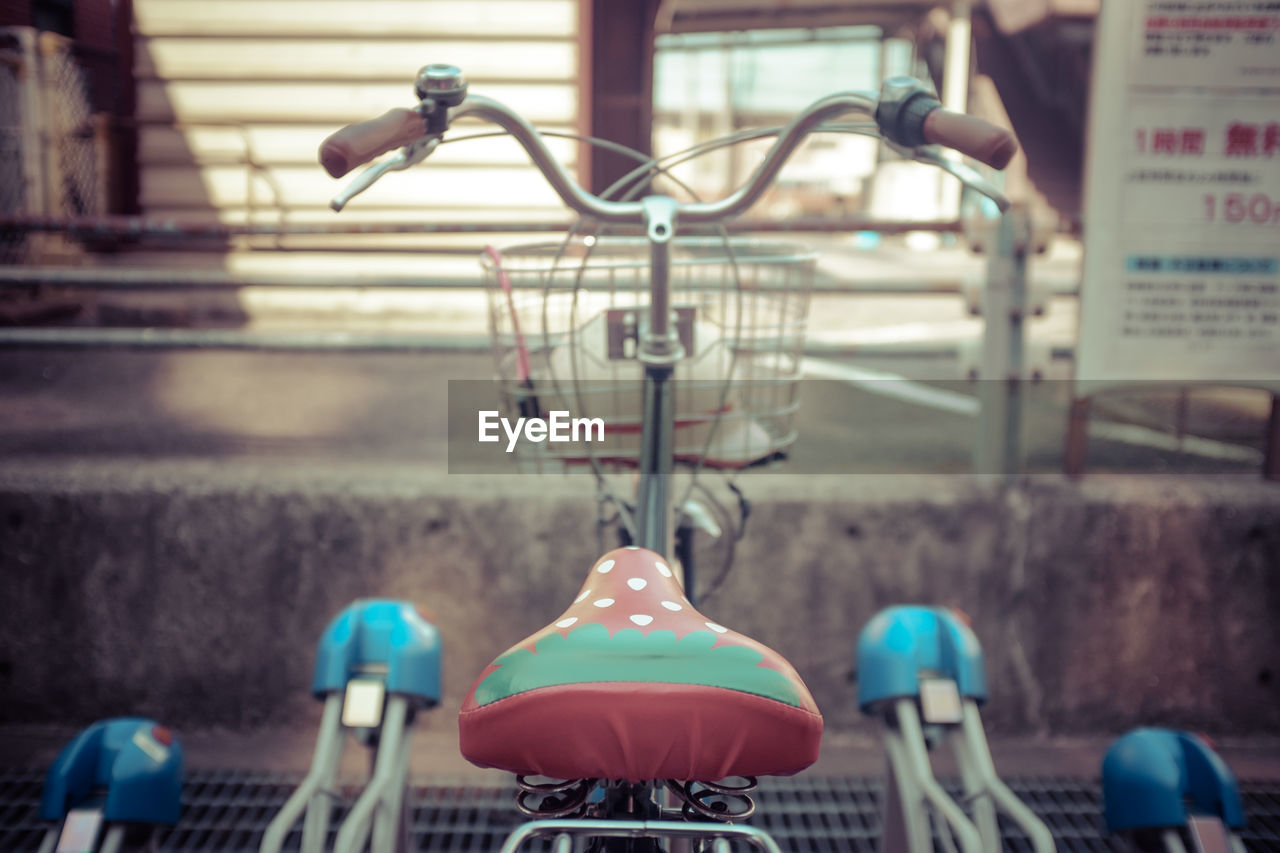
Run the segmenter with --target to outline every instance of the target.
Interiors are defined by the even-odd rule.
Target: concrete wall
[[[105,464],[44,470],[7,468],[0,488],[0,721],[81,722],[110,714],[145,713],[178,725],[248,726],[310,719],[316,706],[306,695],[317,637],[333,614],[355,596],[383,595],[411,598],[440,626],[445,642],[446,708],[432,725],[445,726],[472,679],[494,655],[555,617],[571,599],[596,552],[590,482],[583,478],[460,477],[403,470],[313,473],[207,465],[135,467]],[[743,479],[756,504],[729,583],[702,610],[780,650],[798,666],[832,726],[854,725],[853,644],[861,626],[878,608],[902,602],[951,603],[969,612],[986,650],[992,698],[985,716],[992,731],[1102,734],[1140,723],[1182,724],[1220,735],[1280,733],[1280,488],[1249,479],[1038,479],[1012,491],[975,478],[793,477],[762,475]]]

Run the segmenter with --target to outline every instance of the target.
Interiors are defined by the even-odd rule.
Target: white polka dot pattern
[[[674,565],[658,554],[643,548],[631,550],[619,548],[601,556],[591,569],[587,579],[571,606],[547,630],[565,632],[604,628],[610,636],[620,630],[664,631],[673,633],[678,639],[695,632],[714,632],[717,644],[735,644],[739,641],[733,631],[708,619],[689,601],[680,585]]]

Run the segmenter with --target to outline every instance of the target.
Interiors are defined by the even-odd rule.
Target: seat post
[[[674,402],[671,387],[672,365],[646,364],[645,368],[642,440],[637,525],[640,546],[663,556],[672,554],[669,539],[670,490],[673,467],[673,432]]]

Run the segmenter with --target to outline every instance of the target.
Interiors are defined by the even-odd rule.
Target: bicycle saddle
[[[794,668],[778,653],[701,615],[687,600],[673,572],[659,554],[639,548],[621,548],[608,553],[593,566],[574,603],[550,625],[501,654],[482,673],[465,698],[459,717],[462,755],[478,766],[559,779],[584,779],[709,781],[734,776],[789,775],[805,768],[817,758],[823,723],[815,702]]]

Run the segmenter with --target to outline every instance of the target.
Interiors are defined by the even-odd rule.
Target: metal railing
[[[1012,477],[1020,473],[1022,462],[1021,384],[1025,375],[1028,298],[1027,262],[1031,244],[1031,226],[1027,212],[1016,209],[1002,216],[989,255],[981,312],[985,320],[975,379],[1003,380],[978,382],[980,408],[973,469]],[[223,349],[269,351],[485,352],[490,348],[487,337],[474,335],[362,331],[271,331],[254,329],[55,327],[0,327],[0,348]],[[247,287],[333,289],[369,288],[477,290],[483,286],[480,276],[452,274],[418,275],[252,275],[219,270],[131,269],[108,267],[49,268],[0,266],[0,290],[46,286],[97,291],[134,292],[164,290],[236,290]],[[565,231],[566,222],[307,224],[194,224],[135,217],[64,217],[0,215],[0,232],[54,232],[82,239],[185,238],[220,240],[244,236],[295,236],[299,235],[551,233]],[[734,221],[727,227],[734,232],[867,232],[889,235],[920,231],[957,234],[964,229],[959,221],[886,221],[867,218],[846,218],[838,220]],[[816,294],[870,296],[968,294],[971,284],[965,276],[945,274],[931,278],[819,278],[813,289]],[[961,347],[954,341],[844,344],[809,340],[804,348],[806,356],[883,356],[895,358],[944,358],[957,356]],[[1054,287],[1054,296],[1077,296],[1075,281]],[[1059,346],[1050,351],[1054,360],[1071,360],[1073,349]]]
[[[324,236],[339,235],[531,233],[564,232],[571,227],[570,221],[446,223],[411,222],[347,223],[186,223],[140,216],[53,216],[0,213],[0,232],[33,232],[62,233],[72,237],[100,239],[177,238],[219,240],[249,236]],[[732,233],[835,233],[872,232],[884,235],[893,235],[913,232],[960,233],[964,226],[957,220],[885,220],[866,217],[792,218],[784,220],[762,220],[740,219],[724,225]],[[682,226],[682,233],[698,234],[698,225]],[[630,233],[626,226],[616,228],[617,233]]]

